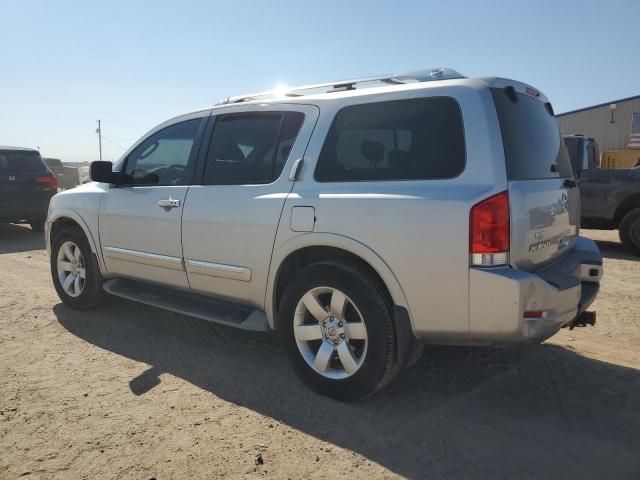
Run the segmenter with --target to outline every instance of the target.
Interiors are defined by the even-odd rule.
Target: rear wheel
[[[341,400],[352,400],[371,394],[385,385],[397,374],[395,338],[391,310],[382,291],[365,273],[350,265],[329,262],[310,265],[299,272],[291,281],[283,296],[278,323],[284,346],[298,376],[317,393]]]
[[[621,241],[625,248],[636,255],[640,256],[640,208],[637,208],[627,213],[623,218],[619,226],[619,234]]]
[[[34,221],[30,222],[31,229],[35,232],[43,232],[44,230],[44,223],[46,223],[42,220],[38,221]]]
[[[78,227],[66,227],[57,234],[52,242],[51,263],[51,270],[54,286],[62,302],[71,307],[79,309],[89,309],[98,306],[105,295],[102,289],[103,279],[101,275],[94,255],[83,232]]]

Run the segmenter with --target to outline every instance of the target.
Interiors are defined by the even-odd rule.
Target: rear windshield
[[[0,150],[0,172],[12,174],[13,173],[24,173],[41,172],[46,171],[46,167],[43,162],[38,152],[11,150]]]
[[[507,170],[508,180],[528,180],[572,177],[570,164],[565,144],[561,139],[557,123],[550,105],[543,103],[537,99],[514,91],[513,89],[493,88],[492,93],[500,124]]]

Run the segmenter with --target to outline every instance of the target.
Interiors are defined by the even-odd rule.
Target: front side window
[[[445,179],[455,177],[463,171],[465,164],[465,145],[462,118],[459,106],[455,100],[449,97],[433,97],[373,103],[345,107],[337,113],[321,151],[315,173],[315,179],[320,182]]]
[[[127,157],[125,161],[125,183],[140,185],[184,185],[189,183],[191,179],[193,166],[192,149],[203,119],[199,118],[175,124],[161,130],[152,135],[135,148]]]
[[[304,114],[297,112],[269,112],[267,113],[244,113],[223,115],[217,118],[207,156],[203,180],[204,184],[230,185],[249,184],[268,184],[278,178],[286,162],[304,119]]]

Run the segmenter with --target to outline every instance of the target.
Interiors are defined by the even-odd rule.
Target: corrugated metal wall
[[[561,134],[573,134],[580,133],[593,138],[598,142],[601,151],[616,150],[622,150],[627,148],[631,127],[632,112],[640,112],[640,97],[615,104],[617,105],[614,114],[615,123],[611,124],[611,112],[608,104],[603,106],[564,115],[557,117]]]

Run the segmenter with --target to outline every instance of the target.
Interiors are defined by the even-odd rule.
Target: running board
[[[177,313],[245,330],[258,331],[270,331],[266,314],[257,309],[210,297],[190,292],[186,292],[124,279],[111,279],[103,283],[103,289],[109,294]]]

